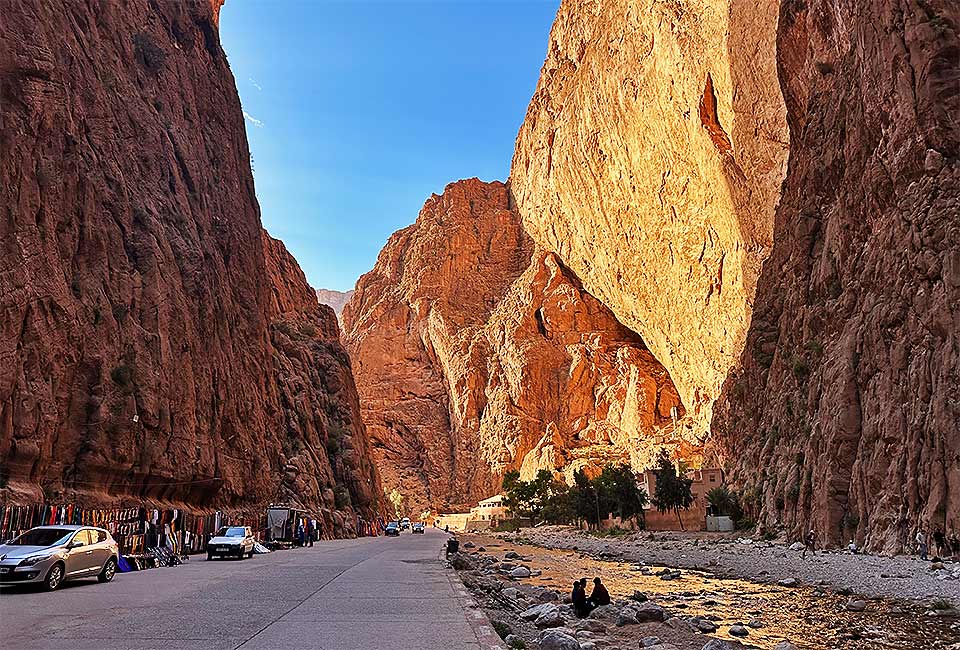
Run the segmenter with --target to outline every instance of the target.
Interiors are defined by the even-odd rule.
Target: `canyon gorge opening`
[[[108,504],[132,497],[200,507],[256,507],[280,498],[318,509],[335,535],[355,534],[355,519],[386,513],[385,491],[399,490],[411,512],[464,507],[498,492],[503,472],[548,469],[570,480],[573,470],[624,461],[641,470],[664,444],[689,461],[719,465],[757,522],[793,537],[814,526],[830,545],[849,539],[874,550],[901,552],[921,526],[960,534],[960,151],[957,6],[947,0],[922,2],[563,0],[550,33],[540,78],[517,135],[508,180],[460,179],[428,198],[415,223],[395,233],[342,306],[342,329],[283,244],[263,231],[237,87],[218,38],[219,2],[73,5],[63,10],[15,2],[0,24],[2,254],[0,262],[0,449],[4,500],[79,497]]]

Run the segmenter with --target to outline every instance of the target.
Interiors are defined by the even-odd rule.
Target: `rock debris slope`
[[[216,10],[208,3],[48,3],[14,0],[5,3],[0,28],[0,333],[0,459],[8,498],[71,498],[110,500],[124,496],[158,498],[186,504],[236,506],[289,498],[324,510],[338,534],[352,529],[351,505],[368,513],[381,499],[346,355],[339,343],[333,311],[320,307],[293,258],[261,229],[238,95],[218,37]]]
[[[427,201],[415,224],[394,234],[383,249],[373,270],[359,279],[355,294],[344,310],[345,337],[352,356],[365,419],[387,489],[398,489],[412,510],[461,507],[497,492],[503,471],[519,468],[527,478],[543,468],[568,473],[609,461],[646,462],[654,436],[673,439],[670,411],[680,400],[666,372],[635,334],[621,325],[552,254],[536,248],[523,229],[503,183],[485,183],[472,179],[454,183]]]

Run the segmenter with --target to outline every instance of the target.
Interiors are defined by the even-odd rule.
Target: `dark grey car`
[[[40,583],[48,590],[55,590],[66,580],[97,577],[100,582],[110,582],[116,574],[119,552],[118,545],[106,529],[87,526],[66,525],[62,526],[44,526],[33,528],[14,539],[0,546],[0,585]]]

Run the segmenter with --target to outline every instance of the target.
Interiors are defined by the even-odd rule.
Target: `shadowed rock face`
[[[0,412],[0,455],[12,498],[39,498],[42,487],[50,497],[74,490],[90,501],[134,495],[190,504],[242,505],[289,498],[329,509],[330,525],[349,533],[352,517],[332,514],[336,502],[370,508],[380,498],[345,354],[337,341],[337,326],[332,311],[320,307],[295,262],[280,244],[262,233],[240,106],[209,3],[71,3],[61,6],[15,0],[5,3],[0,28],[0,149]],[[349,493],[334,497],[338,484]]]
[[[760,278],[753,320],[739,371],[728,380],[713,426],[737,481],[754,500],[764,522],[783,521],[794,534],[811,525],[833,544],[851,539],[877,550],[896,551],[908,546],[918,526],[960,534],[960,200],[960,126],[958,6],[947,1],[843,3],[818,1],[782,3],[778,35],[778,61],[791,131],[789,168],[776,216],[773,250]]]
[[[415,224],[392,235],[371,272],[363,276],[344,312],[345,336],[353,360],[364,414],[387,489],[399,489],[411,511],[469,505],[497,491],[503,472],[516,468],[529,478],[542,468],[571,474],[577,467],[592,470],[607,462],[626,461],[642,466],[650,455],[654,436],[672,440],[670,411],[680,400],[667,374],[636,334],[623,327],[552,254],[536,249],[510,207],[506,186],[472,179],[455,183],[428,200]]]

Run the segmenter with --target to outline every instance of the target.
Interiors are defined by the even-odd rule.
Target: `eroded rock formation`
[[[789,169],[776,216],[773,251],[760,278],[753,320],[739,371],[727,381],[714,426],[736,480],[766,523],[782,522],[794,535],[810,525],[831,544],[851,539],[878,550],[897,551],[909,546],[917,527],[960,534],[960,264],[960,76],[959,7],[949,1],[848,3],[784,1],[780,17],[777,54],[791,132]]]
[[[552,254],[536,248],[525,232],[502,183],[485,183],[473,179],[454,183],[427,201],[415,224],[392,235],[372,271],[361,278],[344,312],[345,336],[353,360],[364,416],[387,489],[398,488],[410,510],[467,506],[497,491],[503,471],[516,468],[529,477],[541,468],[567,472],[618,460],[645,464],[654,440],[673,440],[671,407],[683,416],[676,391],[667,374],[636,334],[623,327]]]
[[[716,2],[701,4],[607,0],[562,3],[541,78],[517,142],[510,182],[524,224],[539,245],[554,252],[662,360],[699,423],[714,429],[714,441],[733,482],[765,525],[781,524],[794,536],[810,525],[830,544],[854,538],[874,549],[901,550],[919,527],[960,533],[960,413],[957,400],[959,212],[958,203],[958,7],[949,2]],[[710,410],[724,389],[715,418]]]
[[[341,318],[343,309],[353,294],[353,290],[342,292],[334,290],[324,289],[316,289],[317,300],[322,304],[330,306],[334,311],[339,319]]]
[[[333,311],[320,307],[294,260],[261,230],[239,100],[217,33],[216,16],[210,3],[70,3],[62,5],[15,0],[4,4],[0,30],[0,298],[0,457],[8,497],[36,499],[72,495],[88,500],[145,497],[186,504],[245,505],[286,498],[328,510],[330,526],[346,534],[351,528],[350,504],[367,511],[380,499],[345,351],[340,347]]]
[[[519,134],[511,171],[511,188],[526,228],[539,245],[553,252],[582,280],[586,289],[608,306],[622,323],[638,333],[671,374],[685,403],[703,431],[708,428],[712,405],[729,370],[739,357],[750,316],[757,275],[771,247],[773,215],[785,169],[787,137],[784,105],[778,84],[775,47],[778,1],[713,0],[701,3],[642,0],[563,1],[550,35],[547,56],[536,91]]]

